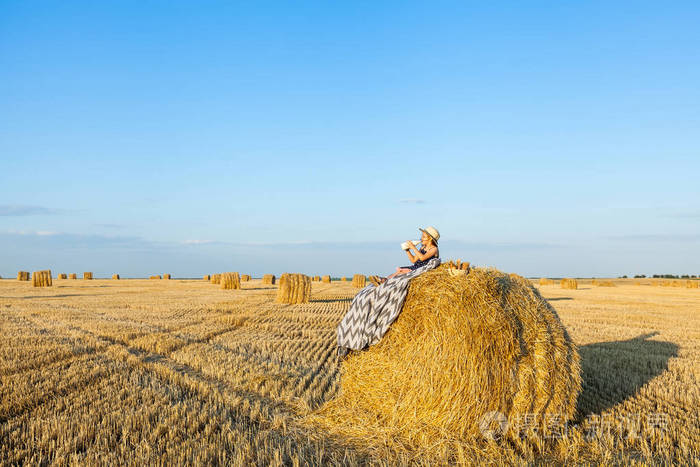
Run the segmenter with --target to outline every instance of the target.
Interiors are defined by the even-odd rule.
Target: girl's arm
[[[437,252],[437,247],[433,246],[427,250],[426,250],[425,254],[420,253],[420,251],[415,248],[412,243],[409,243],[409,250],[406,250],[410,260],[414,263],[418,260],[424,261],[425,260],[433,257]],[[415,255],[411,254],[411,250],[415,250]]]
[[[418,258],[413,255],[412,254],[410,250],[410,249],[406,250],[405,250],[411,263],[415,263],[416,262]]]

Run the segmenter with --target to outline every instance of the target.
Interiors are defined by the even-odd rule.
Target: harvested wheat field
[[[342,399],[341,368],[335,357],[336,327],[357,290],[350,282],[312,282],[309,304],[277,304],[277,286],[253,279],[232,290],[201,280],[123,280],[59,281],[48,287],[33,287],[31,282],[4,279],[0,283],[0,464],[140,464],[321,465],[463,463],[489,462],[501,464],[608,462],[618,464],[671,462],[700,464],[700,294],[697,288],[651,286],[644,282],[615,281],[615,287],[594,287],[590,281],[578,280],[578,289],[563,289],[556,285],[533,286],[553,306],[580,355],[581,387],[572,421],[540,438],[527,432],[539,423],[521,412],[512,419],[492,418],[484,434],[491,435],[494,420],[508,436],[478,436],[468,441],[438,428],[451,423],[432,426],[424,445],[416,445],[418,425],[395,427],[366,423],[353,430],[318,422],[327,405]],[[448,417],[440,407],[433,408],[442,418]]]

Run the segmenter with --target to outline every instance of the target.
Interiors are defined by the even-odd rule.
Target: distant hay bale
[[[366,276],[362,274],[354,274],[353,277],[352,282],[352,286],[356,288],[364,288],[366,285]]]
[[[271,274],[264,274],[262,278],[262,284],[267,285],[274,285],[276,280],[276,279],[275,275]]]
[[[171,274],[163,274],[163,279],[166,280],[170,280],[171,278]]]
[[[320,282],[321,279],[320,276],[317,275],[313,277],[313,280],[317,282]]]
[[[340,279],[341,282],[346,282],[347,280],[345,276],[342,276]]]
[[[696,280],[686,280],[685,285],[688,288],[700,288],[700,281]]]
[[[451,275],[446,264],[412,279],[401,313],[381,341],[365,351],[352,352],[342,365],[340,393],[308,418],[334,435],[359,436],[371,443],[394,443],[413,448],[436,445],[444,439],[476,440],[502,429],[500,414],[513,425],[526,416],[533,416],[530,428],[539,435],[557,430],[548,415],[562,416],[557,423],[563,423],[575,416],[577,399],[581,386],[580,358],[577,349],[553,308],[527,280],[492,269],[473,268],[469,274]],[[517,440],[521,432],[516,428],[501,435]]]
[[[113,280],[120,280],[120,275],[118,274],[113,274],[112,277]]]
[[[50,270],[43,270],[41,271],[36,271],[32,273],[32,285],[35,287],[47,287],[52,286],[52,276]]]
[[[212,274],[210,280],[212,284],[220,284],[221,276],[221,274]]]
[[[323,275],[321,281],[324,283],[331,283],[331,279],[330,275],[325,275],[324,277]]]
[[[148,278],[151,280],[158,280],[162,279],[161,275],[152,275]]]
[[[248,274],[242,274],[241,277],[241,281],[243,282],[247,282],[251,280],[251,276]]]
[[[67,274],[63,273],[59,273],[57,277],[57,279],[67,279]]]
[[[226,273],[222,273],[220,279],[221,288],[229,290],[234,289],[241,289],[241,281],[240,276],[238,272],[228,272]]]
[[[578,287],[578,283],[576,279],[566,278],[565,278],[561,280],[560,285],[562,289],[577,289]]]
[[[204,281],[209,281],[211,280],[211,276],[209,275],[204,275],[203,278]]]
[[[69,275],[69,279],[73,280],[77,280],[77,273],[70,273]]]
[[[311,295],[311,278],[303,274],[293,274],[285,273],[280,276],[278,289],[276,299],[277,303],[294,304],[308,303]]]
[[[549,285],[554,285],[554,281],[548,278],[544,278],[544,277],[539,279],[539,284],[540,286]]]
[[[92,280],[93,278],[93,273],[91,272],[84,272],[83,275],[83,280]]]
[[[17,278],[18,281],[29,281],[30,279],[30,273],[27,271],[18,271]]]

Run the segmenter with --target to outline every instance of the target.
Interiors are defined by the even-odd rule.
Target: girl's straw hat
[[[437,245],[437,243],[440,237],[440,235],[437,229],[431,226],[429,226],[424,229],[420,228],[418,229],[421,231],[425,233],[431,237],[434,241]]]

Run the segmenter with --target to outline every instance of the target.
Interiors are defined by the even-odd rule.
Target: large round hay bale
[[[50,270],[43,270],[41,271],[36,271],[32,273],[32,282],[34,287],[45,287],[52,286],[52,276]]]
[[[491,269],[474,268],[466,274],[452,274],[448,264],[412,279],[401,313],[380,342],[366,351],[352,352],[342,365],[341,388],[338,397],[330,401],[310,418],[328,429],[350,436],[361,432],[370,439],[399,439],[404,446],[424,446],[442,439],[475,440],[491,434],[516,438],[522,434],[508,428],[527,417],[541,433],[552,427],[553,417],[557,415],[559,423],[573,417],[581,382],[578,352],[554,309],[525,278]]]
[[[360,288],[364,288],[366,285],[366,276],[362,274],[356,274],[353,276],[352,283],[353,287]]]
[[[237,289],[235,290],[241,289],[241,283],[240,276],[238,272],[227,272],[221,274],[220,279],[220,284],[222,289],[226,289],[228,290],[233,289]]]
[[[280,276],[279,282],[279,286],[275,302],[287,304],[295,304],[308,303],[310,299],[311,289],[311,277],[298,273],[285,273]]]

